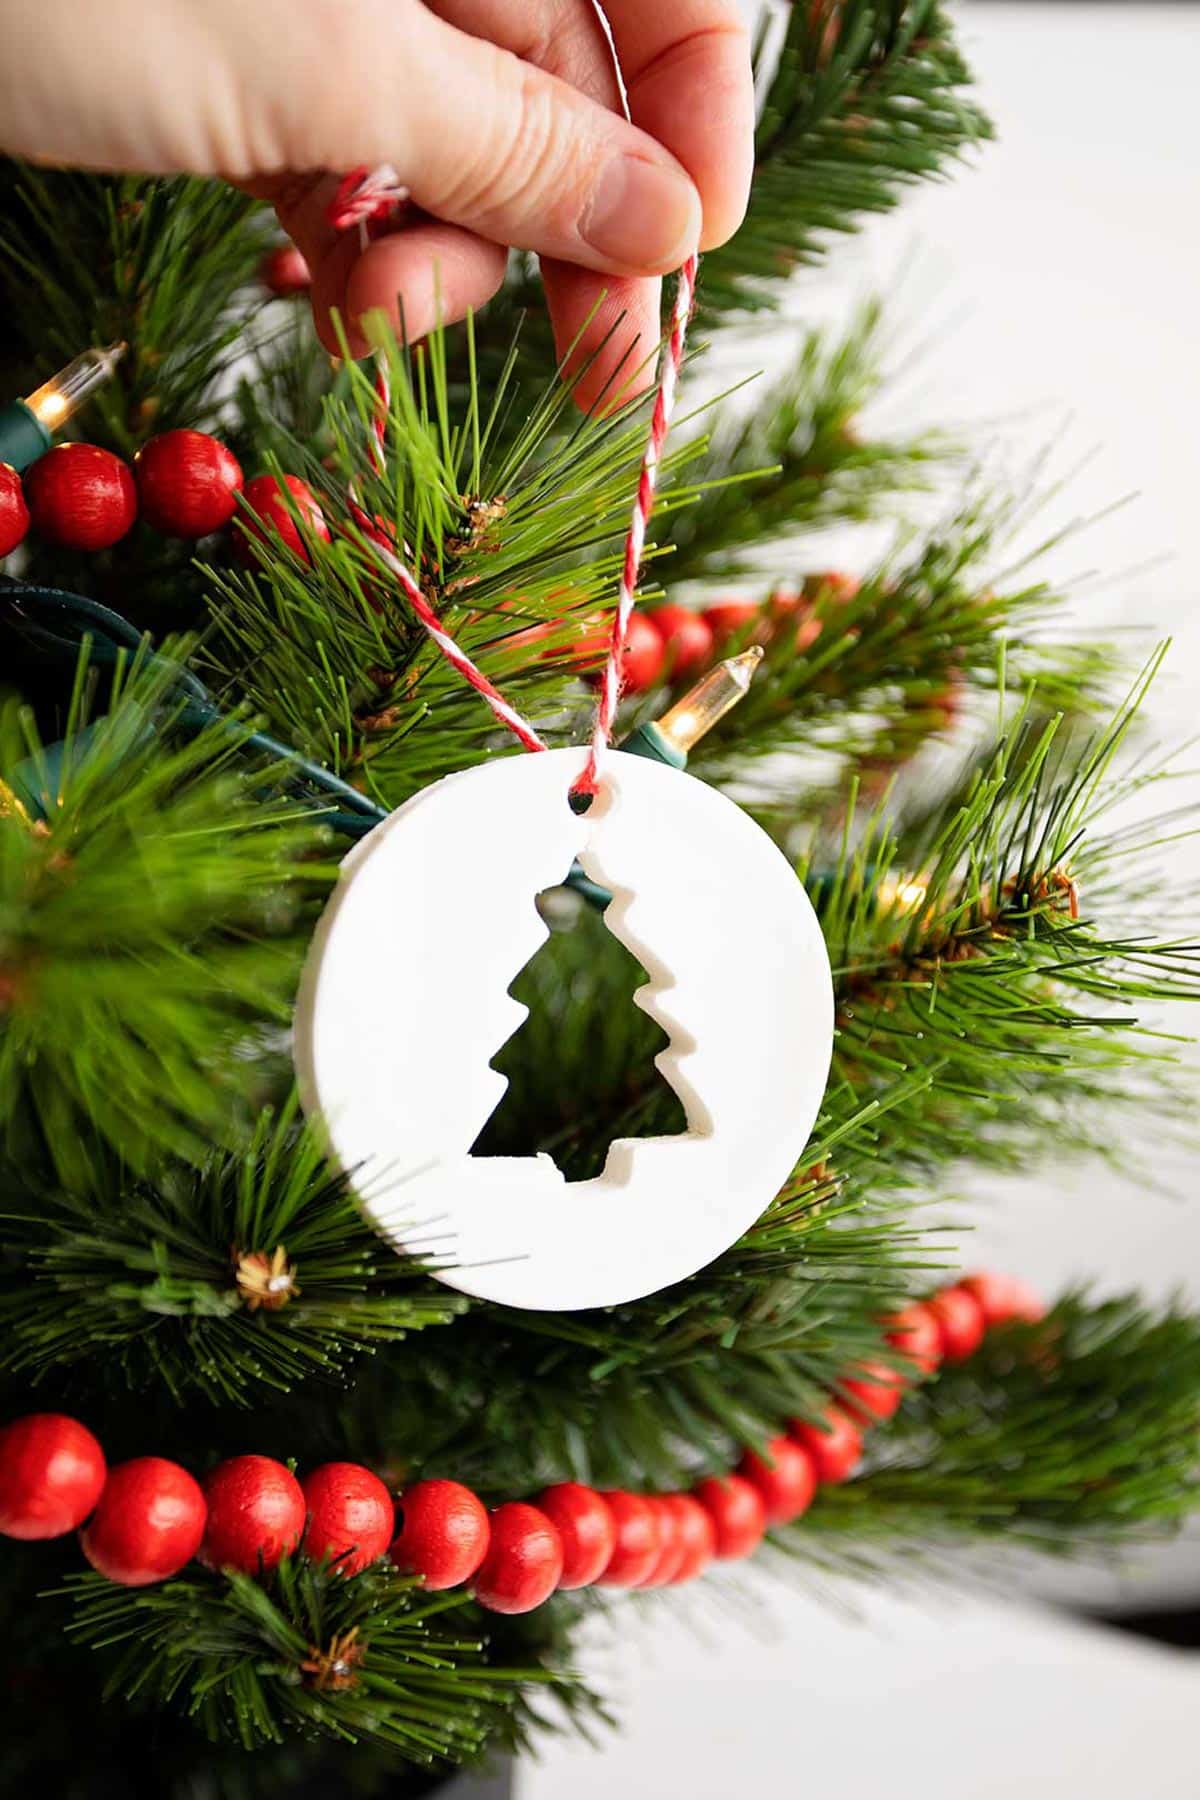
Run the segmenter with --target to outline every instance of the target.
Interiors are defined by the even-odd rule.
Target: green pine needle
[[[109,1379],[121,1375],[132,1389],[160,1382],[181,1406],[196,1393],[216,1403],[245,1406],[321,1375],[344,1383],[357,1356],[427,1326],[449,1323],[466,1303],[425,1276],[420,1261],[395,1255],[366,1223],[343,1178],[330,1174],[313,1134],[296,1125],[294,1104],[279,1116],[261,1115],[249,1150],[215,1155],[199,1169],[176,1163],[140,1179],[111,1170],[107,1184],[94,1183],[83,1197],[29,1185],[23,1197],[16,1175],[5,1205],[8,1243],[21,1256],[0,1272],[0,1369],[35,1377],[103,1360]],[[275,1289],[264,1286],[275,1268]]]
[[[535,1662],[517,1669],[489,1666],[479,1613],[459,1595],[425,1596],[415,1581],[382,1564],[351,1579],[301,1558],[285,1559],[263,1582],[238,1573],[186,1576],[148,1590],[124,1590],[93,1574],[75,1576],[64,1590],[76,1604],[68,1629],[79,1641],[109,1653],[112,1663],[108,1692],[190,1714],[214,1742],[230,1738],[248,1748],[280,1743],[293,1734],[390,1745],[416,1764],[466,1760],[477,1754],[517,1703],[519,1686],[561,1680]]]
[[[264,1029],[284,1024],[315,907],[333,872],[319,857],[327,837],[318,822],[278,795],[280,775],[239,757],[239,733],[217,724],[189,738],[171,730],[173,671],[168,662],[139,661],[115,678],[107,713],[90,724],[83,670],[58,762],[47,760],[26,711],[10,705],[0,722],[0,795],[9,794],[0,818],[0,1115],[13,1155],[44,1154],[66,1186],[85,1192],[92,1182],[94,1138],[107,1140],[135,1170],[163,1149],[199,1157],[211,1141],[234,1138]]]

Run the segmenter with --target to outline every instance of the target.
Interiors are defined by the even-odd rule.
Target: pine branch
[[[345,1382],[358,1356],[426,1326],[449,1323],[466,1302],[425,1277],[419,1260],[396,1256],[366,1224],[344,1178],[329,1173],[312,1133],[297,1127],[291,1104],[279,1116],[261,1115],[249,1151],[214,1155],[203,1167],[169,1166],[140,1181],[112,1168],[81,1197],[13,1179],[5,1202],[8,1266],[0,1272],[0,1369],[35,1378],[103,1360],[106,1388],[121,1379],[134,1390],[158,1381],[180,1406],[199,1395],[215,1403],[247,1406],[274,1392],[287,1392],[314,1376]]]
[[[777,587],[802,597],[797,607],[776,617],[768,606],[763,628],[745,633],[765,641],[765,658],[747,697],[696,749],[692,766],[720,784],[756,778],[752,759],[793,751],[827,758],[859,769],[864,789],[874,793],[934,736],[947,730],[984,697],[990,713],[1003,693],[1034,685],[1047,713],[1107,712],[1118,666],[1115,651],[1102,643],[1074,643],[1046,631],[1062,599],[1047,583],[1019,567],[999,567],[1010,542],[1047,496],[993,491],[978,477],[935,529],[899,547],[849,596],[834,582],[785,572]],[[755,781],[765,809],[785,821],[802,807],[819,815],[831,797],[809,762],[799,794],[775,773],[769,785]]]
[[[939,1260],[895,1209],[856,1207],[829,1182],[815,1182],[805,1205],[792,1201],[790,1256],[767,1244],[730,1255],[703,1275],[635,1304],[580,1314],[528,1313],[474,1306],[451,1332],[413,1339],[399,1355],[383,1351],[361,1373],[352,1398],[338,1412],[336,1427],[360,1458],[402,1471],[464,1479],[490,1500],[535,1492],[547,1482],[573,1477],[604,1487],[675,1487],[736,1462],[742,1444],[764,1442],[788,1416],[816,1415],[852,1364],[892,1358],[878,1321],[929,1279]]]
[[[992,136],[990,122],[964,91],[971,77],[958,51],[946,11],[932,0],[806,0],[792,6],[760,115],[757,142],[757,173],[747,218],[733,241],[704,258],[700,316],[714,318],[778,305],[784,283],[798,265],[820,260],[832,234],[856,230],[866,216],[890,210],[913,184],[943,174],[969,147]]]
[[[27,713],[11,705],[0,723],[0,922],[0,1111],[11,1155],[44,1157],[67,1186],[86,1193],[94,1176],[93,1144],[104,1139],[137,1171],[163,1149],[202,1158],[211,1142],[238,1136],[240,1107],[253,1103],[254,1043],[267,1026],[284,1024],[314,908],[333,871],[313,858],[326,837],[315,819],[279,795],[281,773],[240,759],[239,730],[217,723],[188,738],[172,730],[177,672],[169,662],[137,659],[115,674],[105,716],[89,724],[88,682],[82,665],[64,741],[51,757],[38,743]]]
[[[1077,1294],[1065,1298],[1039,1327],[1011,1326],[990,1334],[978,1356],[913,1393],[887,1432],[873,1439],[873,1466],[845,1488],[825,1488],[805,1521],[779,1537],[791,1554],[827,1567],[886,1572],[900,1557],[917,1562],[948,1544],[990,1540],[1075,1556],[1166,1534],[1196,1506],[1196,1437],[1200,1422],[1200,1320],[1173,1307],[1157,1315],[1132,1296],[1095,1304]]]
[[[772,378],[758,407],[744,418],[715,432],[705,467],[712,488],[672,523],[673,545],[665,577],[674,586],[688,582],[722,583],[766,567],[775,576],[791,540],[833,522],[874,518],[900,494],[930,489],[937,471],[961,452],[948,439],[930,436],[888,441],[863,436],[858,416],[884,385],[885,336],[883,303],[874,298],[861,305],[845,327],[835,332],[820,326],[802,332],[791,368]]]
[[[701,261],[697,322],[702,333],[779,305],[797,267],[821,261],[834,235],[857,230],[866,217],[889,210],[917,183],[945,175],[970,147],[992,136],[991,124],[965,92],[970,80],[944,9],[927,0],[809,0],[791,6],[782,42],[765,50],[760,62],[771,65],[760,113],[755,181],[747,217],[733,240]],[[508,283],[480,316],[476,352],[479,371],[489,380],[503,366],[514,331],[525,320],[521,392],[532,402],[557,365],[540,288],[531,258],[514,257]],[[451,378],[468,386],[473,368],[460,341],[451,352]]]
[[[73,1577],[63,1591],[75,1601],[71,1636],[113,1656],[107,1691],[192,1715],[214,1742],[233,1740],[249,1750],[296,1734],[391,1746],[412,1763],[458,1762],[476,1756],[493,1732],[521,1728],[517,1700],[522,1684],[559,1684],[564,1679],[531,1658],[522,1668],[491,1666],[480,1630],[481,1614],[460,1596],[426,1596],[414,1581],[383,1564],[350,1579],[301,1559],[287,1559],[262,1582],[236,1573],[183,1577],[149,1590],[124,1590],[91,1573]]]
[[[491,755],[498,741],[489,711],[429,643],[371,542],[351,517],[346,493],[356,485],[364,514],[386,522],[417,567],[426,592],[465,649],[550,740],[580,737],[579,719],[591,705],[576,678],[582,638],[595,635],[615,587],[632,481],[644,445],[644,407],[632,406],[605,420],[576,420],[569,436],[561,428],[573,402],[562,384],[550,388],[513,445],[498,441],[496,427],[510,401],[504,381],[487,404],[478,392],[459,414],[448,391],[445,336],[436,333],[412,358],[394,354],[389,466],[383,478],[366,471],[364,447],[375,398],[364,371],[350,370],[350,400],[330,399],[325,413],[335,470],[316,465],[296,444],[286,465],[316,488],[335,535],[328,545],[308,535],[303,559],[274,542],[261,545],[256,574],[213,573],[213,606],[224,673],[284,736],[390,808],[435,778]],[[677,472],[704,449],[697,443],[667,454],[660,510],[665,516],[696,497]]]
[[[1027,1166],[1039,1146],[1116,1152],[1112,1108],[1134,1103],[1162,1122],[1188,1119],[1191,1105],[1172,1075],[1173,1045],[1138,1029],[1138,1003],[1200,998],[1200,974],[1194,942],[1161,936],[1162,886],[1143,886],[1162,824],[1153,820],[1132,834],[1103,832],[1105,814],[1165,776],[1157,764],[1116,777],[1111,771],[1159,659],[1155,659],[1109,726],[1081,745],[1060,740],[1057,720],[1034,732],[1026,710],[1006,736],[964,802],[930,821],[921,854],[906,873],[894,869],[891,841],[878,811],[815,894],[834,965],[839,1032],[826,1108],[830,1121],[923,1072],[928,1078],[881,1118],[878,1131],[889,1157],[932,1172],[962,1154],[986,1163]],[[1143,865],[1136,885],[1129,876],[1138,857]]]

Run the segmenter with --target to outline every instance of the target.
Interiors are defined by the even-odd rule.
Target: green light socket
[[[14,400],[0,409],[0,463],[7,463],[20,473],[41,457],[51,448],[52,438],[50,433],[23,400]]]

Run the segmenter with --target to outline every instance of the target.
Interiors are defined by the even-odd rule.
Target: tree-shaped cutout
[[[509,991],[529,1012],[489,1065],[508,1080],[507,1090],[471,1149],[474,1157],[549,1155],[570,1182],[600,1175],[613,1139],[672,1136],[688,1129],[684,1106],[653,1060],[670,1042],[667,1032],[633,1001],[633,994],[648,981],[647,971],[606,925],[603,911],[570,889],[554,887],[537,898],[550,935],[511,984]]]

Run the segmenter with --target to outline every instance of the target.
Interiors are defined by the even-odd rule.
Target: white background
[[[1062,467],[1095,452],[1062,502],[1059,517],[1097,513],[1128,494],[1137,498],[1052,554],[1047,570],[1062,581],[1094,569],[1104,578],[1079,590],[1079,616],[1098,633],[1114,625],[1175,636],[1169,676],[1152,698],[1151,721],[1165,740],[1187,737],[1200,720],[1200,345],[1200,5],[969,4],[959,8],[963,36],[1002,139],[951,185],[925,190],[799,287],[794,314],[810,318],[905,273],[897,309],[927,349],[887,407],[892,421],[969,425],[981,440],[1000,435],[1027,456],[1066,429]],[[711,1587],[683,1617],[676,1602],[630,1601],[591,1647],[587,1671],[616,1702],[624,1728],[597,1753],[568,1740],[521,1774],[519,1800],[633,1800],[677,1794],[711,1800],[746,1791],[870,1800],[889,1792],[928,1800],[1171,1797],[1199,1790],[1190,1716],[1200,1699],[1200,1670],[1188,1659],[1036,1609],[946,1590],[921,1597],[852,1596],[860,1615],[764,1576],[724,1606]],[[1200,1299],[1200,1205],[1193,1168],[1177,1156],[1168,1167],[1179,1197],[1153,1192],[1148,1157],[1146,1182],[1121,1182],[1101,1169],[1039,1169],[1021,1183],[990,1184],[980,1196],[970,1260],[1018,1270],[1047,1292],[1085,1274],[1109,1291],[1135,1283],[1159,1296],[1181,1283]],[[1117,1588],[1132,1602],[1200,1595],[1200,1553],[1185,1543],[1165,1557],[1134,1558]],[[1087,1600],[1110,1595],[1114,1584],[1084,1572],[1026,1577],[1038,1591]],[[1174,852],[1180,878],[1200,878],[1200,850],[1187,844]]]

